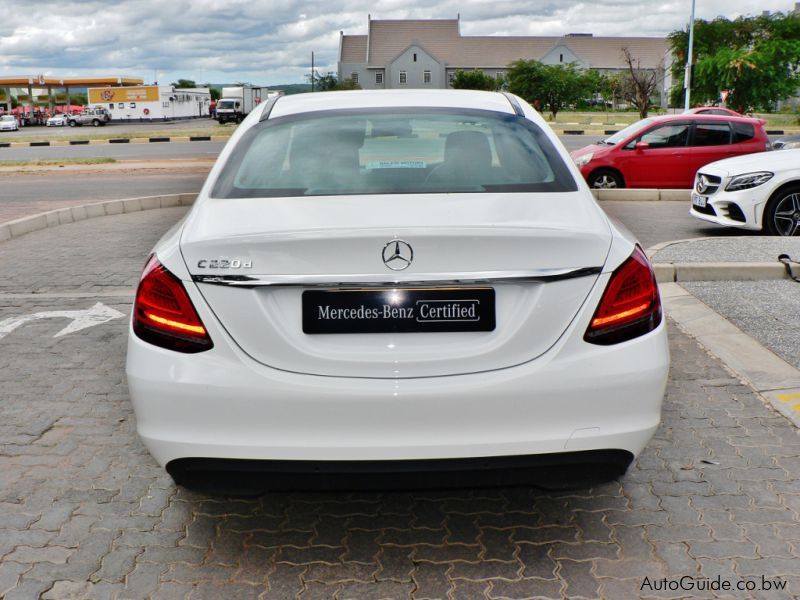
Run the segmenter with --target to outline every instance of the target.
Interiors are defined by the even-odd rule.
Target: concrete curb
[[[99,217],[162,208],[191,205],[197,197],[196,193],[177,194],[132,198],[106,201],[52,210],[10,221],[0,224],[0,242],[8,241],[32,232],[73,222]]]
[[[173,142],[178,142],[227,141],[230,136],[197,135],[195,136],[178,136],[122,138],[96,139],[43,140],[41,141],[19,142],[5,142],[0,144],[0,148],[12,148],[35,147],[51,146],[56,147],[74,145],[102,145],[116,143],[126,143],[139,144]]]
[[[800,428],[800,371],[766,348],[676,283],[667,283],[660,286],[665,310],[681,329],[724,363],[727,367],[759,394],[766,403],[785,416],[796,426]]]
[[[691,190],[669,189],[648,189],[622,188],[620,189],[591,189],[592,193],[596,200],[601,201],[659,201],[690,202]]]
[[[652,262],[658,283],[704,281],[756,281],[790,279],[783,264],[777,261],[766,262]],[[646,254],[653,261],[659,251],[676,244],[691,243],[708,240],[719,240],[720,236],[691,238],[662,242],[647,249]]]
[[[705,281],[753,281],[789,279],[784,266],[777,262],[761,262],[744,263],[714,262],[668,263],[653,263],[653,267],[658,283]]]

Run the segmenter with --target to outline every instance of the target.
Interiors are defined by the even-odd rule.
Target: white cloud
[[[462,35],[561,35],[580,31],[604,36],[631,35],[659,36],[684,27],[689,21],[690,0],[613,0],[603,3],[573,1],[533,0],[522,3],[517,0],[443,0],[434,4],[417,0],[384,0],[380,4],[364,0],[225,0],[126,0],[122,2],[103,0],[39,0],[35,3],[23,1],[21,10],[5,11],[0,26],[0,70],[5,74],[31,75],[46,72],[56,75],[133,75],[151,81],[157,68],[161,81],[182,77],[203,81],[226,82],[240,79],[260,84],[300,82],[308,71],[313,50],[319,71],[335,70],[340,29],[349,34],[365,34],[369,12],[373,18],[454,18],[460,12]],[[793,1],[762,0],[754,10],[752,0],[705,0],[697,6],[697,18],[712,19],[720,15],[731,18],[764,10],[787,11],[793,8]]]

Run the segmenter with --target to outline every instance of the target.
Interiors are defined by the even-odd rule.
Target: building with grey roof
[[[461,36],[460,19],[404,20],[374,20],[369,16],[367,35],[346,35],[341,31],[337,73],[340,80],[352,79],[365,89],[448,88],[456,71],[480,69],[492,76],[501,77],[513,61],[534,59],[546,64],[575,63],[581,68],[594,69],[609,74],[628,70],[621,50],[627,47],[642,69],[655,69],[664,66],[664,79],[659,87],[663,91],[671,86],[669,67],[672,59],[668,39],[652,37],[596,37],[588,33],[569,34],[562,36]]]

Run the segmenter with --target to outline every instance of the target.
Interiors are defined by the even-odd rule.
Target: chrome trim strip
[[[505,92],[501,92],[506,98],[509,102],[514,110],[514,111],[517,116],[524,117],[524,112],[521,106],[515,97],[509,93],[504,91]]]
[[[248,288],[269,287],[382,287],[403,285],[430,286],[476,284],[543,282],[556,281],[601,274],[602,266],[558,269],[542,269],[519,271],[493,271],[447,274],[438,273],[424,274],[409,274],[402,278],[389,279],[386,274],[298,275],[268,275],[258,276],[236,275],[192,275],[192,281],[199,283]]]
[[[276,96],[271,99],[267,101],[266,105],[263,107],[261,117],[260,115],[259,121],[262,122],[268,120],[274,106],[278,100],[282,96]]]

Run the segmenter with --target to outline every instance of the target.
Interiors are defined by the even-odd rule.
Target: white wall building
[[[175,88],[170,85],[151,85],[147,86],[117,87],[88,88],[88,100],[91,107],[101,106],[110,111],[113,121],[167,120],[209,117],[211,98],[209,88]]]
[[[374,20],[369,16],[366,36],[340,33],[338,76],[340,81],[348,79],[355,81],[364,89],[398,89],[419,88],[442,89],[450,87],[457,70],[480,70],[492,77],[503,77],[511,63],[518,59],[534,59],[546,64],[576,64],[579,68],[596,70],[602,73],[613,74],[627,71],[628,67],[623,57],[623,48],[627,48],[643,70],[664,70],[659,87],[662,105],[666,106],[668,93],[671,83],[670,67],[672,60],[669,39],[662,37],[597,37],[587,33],[558,36],[463,36],[460,32],[460,19],[404,20]]]

